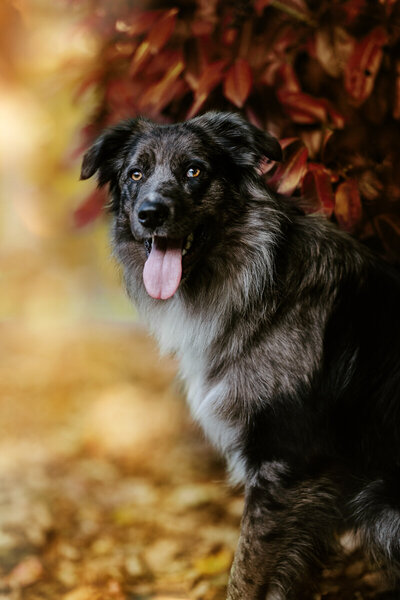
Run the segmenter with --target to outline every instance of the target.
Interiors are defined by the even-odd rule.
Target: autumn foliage
[[[141,114],[165,123],[187,119],[209,109],[238,110],[259,127],[267,129],[279,138],[284,149],[284,163],[261,165],[270,186],[284,194],[304,195],[311,212],[321,212],[393,260],[400,260],[400,4],[397,0],[256,0],[252,1],[202,0],[142,3],[140,8],[135,0],[69,0],[88,9],[84,25],[101,38],[101,50],[94,70],[86,75],[78,92],[78,101],[84,101],[85,90],[96,86],[99,102],[93,121],[83,132],[83,147],[87,146],[102,128],[124,118]],[[76,223],[82,226],[99,215],[104,199],[102,193],[96,190],[76,212]]]

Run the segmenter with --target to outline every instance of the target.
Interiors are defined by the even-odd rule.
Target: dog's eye
[[[198,168],[190,167],[186,173],[186,176],[189,178],[195,178],[199,176],[200,174],[200,169]]]
[[[138,169],[135,169],[131,174],[131,179],[135,181],[139,181],[143,176],[142,172]]]

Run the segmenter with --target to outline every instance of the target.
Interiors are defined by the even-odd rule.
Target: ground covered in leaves
[[[243,502],[241,492],[230,490],[224,480],[224,467],[203,440],[201,433],[192,425],[175,379],[175,367],[172,361],[159,359],[153,345],[139,329],[112,325],[68,328],[50,327],[28,330],[2,324],[0,362],[0,600],[168,600],[186,599],[219,600],[224,598],[229,568],[237,539]],[[371,572],[350,540],[346,540],[344,560],[324,571],[319,594],[310,593],[309,598],[336,600],[361,600],[373,598],[382,585],[378,574]]]

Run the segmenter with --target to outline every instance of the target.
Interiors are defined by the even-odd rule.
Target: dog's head
[[[246,174],[253,179],[263,156],[277,161],[281,159],[281,149],[276,139],[250,124],[236,114],[210,112],[183,123],[162,126],[140,118],[124,122],[104,132],[84,156],[80,178],[87,179],[97,172],[100,186],[110,183],[110,208],[116,214],[115,243],[127,244],[135,262],[142,262],[144,284],[149,295],[158,299],[166,299],[175,294],[183,278],[187,279],[212,245],[217,232],[228,218],[232,219],[240,208],[239,186]]]

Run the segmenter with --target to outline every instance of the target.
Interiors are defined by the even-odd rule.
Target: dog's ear
[[[127,148],[131,150],[131,146],[134,141],[138,139],[145,130],[148,123],[145,119],[138,118],[124,121],[104,131],[85,154],[82,163],[80,179],[84,180],[91,177],[98,171],[98,185],[102,186],[111,181],[121,168],[125,159]]]
[[[278,140],[266,132],[259,129],[237,114],[211,111],[204,114],[189,121],[196,126],[202,126],[218,145],[223,147],[224,151],[229,152],[233,159],[238,165],[246,167],[257,167],[264,156],[275,161],[282,161],[282,150]]]

